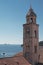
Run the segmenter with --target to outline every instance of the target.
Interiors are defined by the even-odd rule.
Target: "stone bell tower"
[[[35,63],[38,63],[39,51],[39,37],[38,28],[39,26],[36,22],[36,17],[37,17],[32,8],[30,7],[29,11],[26,16],[26,22],[27,23],[23,24],[23,54],[24,56],[27,60],[29,62],[33,65],[35,65]]]

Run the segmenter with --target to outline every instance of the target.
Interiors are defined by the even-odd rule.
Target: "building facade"
[[[27,60],[29,62],[33,65],[36,65],[34,64],[38,63],[39,57],[39,26],[36,22],[36,19],[37,17],[35,13],[31,7],[30,7],[29,11],[26,16],[26,22],[27,23],[23,24],[23,54],[24,56]]]

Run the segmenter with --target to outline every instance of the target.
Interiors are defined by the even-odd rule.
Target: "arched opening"
[[[33,18],[31,18],[30,22],[33,22]]]

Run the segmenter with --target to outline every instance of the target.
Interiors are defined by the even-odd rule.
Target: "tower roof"
[[[30,7],[29,11],[26,16],[35,16],[36,18],[36,14],[33,10],[31,6]]]

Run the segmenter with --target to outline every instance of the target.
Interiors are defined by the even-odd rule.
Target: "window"
[[[31,46],[27,45],[26,44],[26,48],[29,48]]]
[[[40,60],[40,55],[39,53],[38,59]]]
[[[36,38],[37,36],[37,35],[36,31],[34,31],[35,35]]]
[[[35,49],[35,53],[37,53],[37,46],[35,46],[34,49]]]
[[[7,65],[6,63],[5,65]]]
[[[31,31],[27,30],[27,33],[30,34],[30,32]]]
[[[27,32],[27,37],[31,36],[30,35],[30,29],[28,27]]]
[[[27,33],[30,33],[30,28],[28,27],[27,29]]]
[[[29,56],[29,52],[26,52],[25,55],[25,57],[28,57]]]
[[[29,52],[30,50],[30,46],[28,45],[26,45],[26,52]]]
[[[19,62],[15,62],[18,64],[16,65],[19,65]]]

